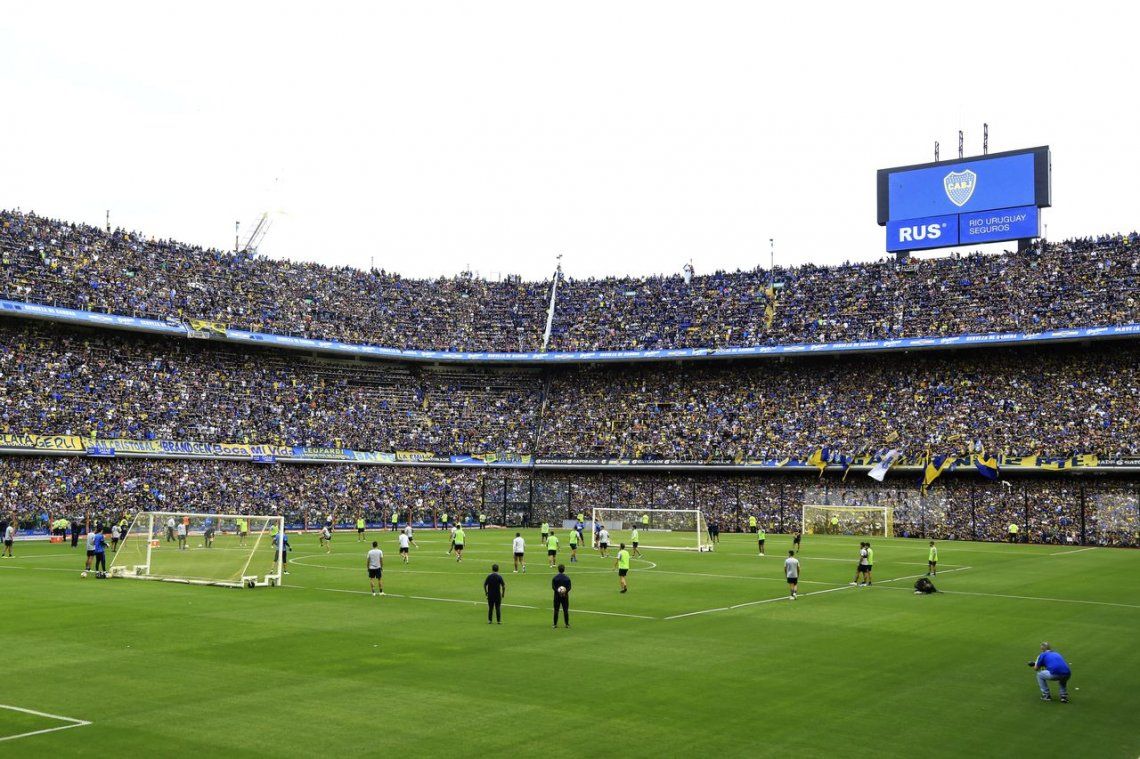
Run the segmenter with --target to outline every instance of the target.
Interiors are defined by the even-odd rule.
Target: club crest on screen
[[[944,178],[944,187],[949,200],[957,206],[961,207],[970,200],[976,186],[977,176],[971,169],[961,172],[950,172]]]

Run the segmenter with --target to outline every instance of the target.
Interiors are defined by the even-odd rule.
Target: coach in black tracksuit
[[[553,601],[553,627],[557,628],[558,615],[560,607],[563,614],[565,627],[570,628],[568,612],[569,604],[569,595],[571,587],[571,580],[565,573],[565,565],[561,563],[558,567],[558,574],[552,578],[552,588],[554,592]],[[565,593],[559,592],[560,588],[565,588]]]
[[[497,622],[501,625],[501,608],[502,600],[505,595],[505,582],[499,573],[499,568],[498,564],[492,564],[492,573],[485,578],[484,589],[488,604],[488,624],[492,624],[492,614],[493,612]]]

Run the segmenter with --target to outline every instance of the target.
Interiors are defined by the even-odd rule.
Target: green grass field
[[[770,535],[767,557],[757,558],[752,536],[725,535],[715,554],[648,549],[632,566],[629,594],[620,595],[612,562],[588,550],[568,571],[573,581],[571,629],[551,629],[550,573],[534,532],[528,532],[529,572],[511,574],[510,530],[470,530],[463,564],[448,556],[443,532],[420,530],[409,567],[400,564],[392,533],[368,533],[385,548],[385,598],[371,597],[364,568],[365,544],[339,533],[329,556],[318,548],[316,535],[294,535],[287,587],[247,590],[128,580],[81,579],[82,548],[18,542],[16,558],[0,560],[0,626],[3,644],[0,704],[92,723],[0,742],[3,756],[354,756],[391,753],[414,756],[675,756],[706,752],[721,756],[940,756],[1133,757],[1140,755],[1136,689],[1140,682],[1140,551],[942,542],[938,596],[913,596],[913,578],[925,572],[926,542],[876,539],[875,588],[850,588],[859,539],[806,536],[800,557],[803,570],[799,601],[787,601],[781,565],[791,538]],[[1045,638],[1071,662],[1071,704],[1041,703],[1029,661]],[[502,565],[508,586],[503,626],[487,625],[481,583],[493,560]],[[0,708],[0,739],[76,723]],[[271,550],[257,558],[267,571]]]

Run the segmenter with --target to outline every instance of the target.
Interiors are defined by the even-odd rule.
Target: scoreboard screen
[[[1040,208],[1049,207],[1051,190],[1049,147],[1041,147],[959,160],[878,170],[878,223],[887,229],[887,251],[906,251],[1032,238],[1039,236]]]

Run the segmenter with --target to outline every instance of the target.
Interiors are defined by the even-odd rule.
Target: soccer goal
[[[281,557],[274,548],[276,535],[284,530],[284,519],[280,516],[213,514],[181,512],[140,512],[135,517],[110,566],[111,577],[146,579],[195,584],[240,587],[276,586],[281,583],[282,571]]]
[[[804,504],[802,508],[802,529],[805,534],[824,534],[891,537],[893,533],[893,510],[889,507],[856,507]]]
[[[712,549],[708,536],[706,521],[701,510],[594,508],[591,513],[591,522],[585,526],[592,532],[595,523],[605,527],[609,533],[611,549],[623,542],[629,547],[633,529],[639,529],[639,547],[656,549],[708,551]],[[648,525],[642,519],[648,515]]]

